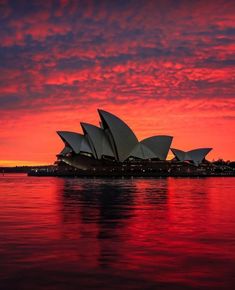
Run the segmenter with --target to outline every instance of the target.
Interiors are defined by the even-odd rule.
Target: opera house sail
[[[177,149],[171,148],[172,153],[175,155],[176,159],[182,162],[186,161],[190,161],[196,165],[199,165],[210,151],[213,149],[211,148],[199,148],[192,150],[188,151],[184,151]]]
[[[173,139],[173,136],[163,135],[158,135],[149,137],[139,141],[134,133],[126,123],[118,117],[111,113],[103,110],[98,109],[98,113],[100,118],[100,127],[83,122],[80,122],[83,134],[75,132],[65,131],[57,131],[64,144],[64,148],[57,156],[57,164],[61,163],[69,165],[74,168],[81,170],[98,169],[108,168],[114,170],[117,168],[131,168],[131,170],[137,167],[144,171],[146,168],[150,169],[157,166],[161,169],[164,168],[167,170],[170,162],[166,161]],[[195,165],[201,164],[211,148],[202,148],[186,152],[176,149],[171,150],[175,157],[175,161],[183,162],[188,161]]]

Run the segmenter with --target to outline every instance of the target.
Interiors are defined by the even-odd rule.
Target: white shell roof
[[[57,132],[67,147],[68,145],[77,155],[81,151],[89,153],[93,153],[88,142],[84,136],[84,135],[78,133],[66,131],[59,131]]]
[[[66,146],[65,146],[61,152],[60,151],[59,155],[65,155],[73,151],[72,150],[70,147]]]
[[[191,150],[187,152],[188,157],[191,157],[191,160],[195,161],[193,162],[199,164],[212,149],[213,148],[199,148],[197,149]]]
[[[178,149],[171,148],[172,153],[177,157],[178,160],[179,158],[179,161],[185,161],[186,159],[185,160],[186,154],[187,153],[183,151]]]
[[[101,118],[104,129],[108,128],[114,141],[116,153],[119,161],[123,162],[126,159],[130,156],[130,154],[136,146],[138,144],[138,140],[133,132],[129,127],[127,127],[129,126],[116,116],[108,112],[102,110],[98,110],[99,114]]]
[[[93,151],[91,147],[87,138],[85,137],[87,136],[83,136],[83,139],[81,143],[80,150],[80,151],[89,153],[93,154]]]
[[[65,155],[72,151],[78,154],[81,152],[91,153],[95,157],[99,159],[104,155],[114,157],[121,162],[125,161],[129,157],[135,157],[143,159],[159,158],[161,160],[165,160],[171,145],[173,137],[164,135],[153,136],[145,139],[140,142],[138,140],[133,132],[126,123],[116,116],[108,112],[102,110],[98,110],[101,120],[101,128],[87,123],[81,123],[85,135],[78,133],[66,131],[59,131],[57,132],[65,144],[65,148],[61,151],[60,155]],[[188,151],[188,152],[172,148],[173,154],[181,161],[193,161],[196,165],[200,164],[205,157],[213,148],[200,148]]]
[[[149,159],[154,158],[156,157],[154,153],[147,147],[143,144],[142,143],[138,143],[131,153],[130,152],[130,156],[139,158],[144,159]]]
[[[176,157],[181,161],[192,161],[196,164],[200,164],[205,157],[212,149],[213,148],[199,148],[192,150],[186,152],[186,151],[179,150],[177,149],[171,148],[171,150]]]
[[[98,159],[101,159],[102,155],[110,156],[114,157],[114,154],[112,150],[107,137],[105,134],[104,130],[98,127],[91,124],[85,123],[81,123],[84,133],[88,135],[89,139],[93,146],[95,151],[95,155],[96,155]]]
[[[155,154],[155,158],[159,158],[161,160],[166,160],[167,155],[171,145],[173,137],[171,136],[161,135],[157,135],[159,136],[153,136],[145,139],[140,142],[140,143],[144,145],[149,149]]]

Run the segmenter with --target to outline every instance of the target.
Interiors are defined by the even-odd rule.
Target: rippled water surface
[[[155,179],[73,179],[33,177],[22,175],[6,175],[0,177],[0,290],[25,289],[29,290],[48,289],[150,289],[235,289],[235,178]]]

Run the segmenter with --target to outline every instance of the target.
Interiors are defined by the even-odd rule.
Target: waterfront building
[[[202,163],[206,156],[212,149],[213,148],[199,148],[188,151],[184,151],[177,149],[171,148],[172,153],[175,155],[176,160],[183,162],[188,161],[188,162],[192,162],[193,164],[198,165]]]
[[[106,168],[110,170],[137,170],[163,170],[167,171],[169,168],[169,163],[166,159],[174,137],[167,135],[158,135],[149,137],[139,141],[135,134],[127,124],[118,117],[109,112],[102,110],[98,110],[100,121],[100,127],[87,123],[81,122],[81,126],[83,134],[75,132],[65,131],[57,131],[64,144],[64,148],[57,156],[57,164],[64,163],[78,169],[86,170],[95,169],[102,170]],[[204,148],[186,152],[176,149],[172,149],[175,159],[180,162],[185,161],[189,161],[197,165],[201,163],[212,148]]]

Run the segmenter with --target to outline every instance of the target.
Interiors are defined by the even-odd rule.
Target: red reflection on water
[[[142,289],[146,287],[164,285],[172,290],[177,285],[186,289],[207,287],[213,289],[219,286],[229,289],[234,281],[235,261],[235,198],[234,194],[235,178],[175,179],[132,179],[124,180],[32,178],[21,177],[5,177],[0,179],[0,224],[1,228],[0,247],[5,268],[1,275],[10,283],[19,271],[23,271],[23,283],[33,286],[33,277],[25,269],[31,269],[42,274],[50,269],[57,278],[53,279],[56,289],[63,289],[65,284],[79,285],[84,288],[95,287],[106,281],[102,289],[114,289],[113,281],[121,284],[125,283],[127,289]],[[87,275],[90,277],[84,280],[81,276]]]

